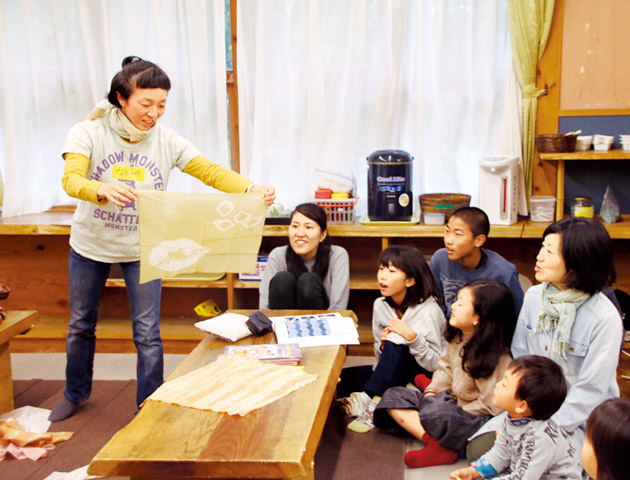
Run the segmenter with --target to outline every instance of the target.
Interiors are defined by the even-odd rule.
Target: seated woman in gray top
[[[297,309],[342,310],[347,308],[349,293],[349,259],[346,250],[339,246],[332,245],[327,229],[327,217],[324,209],[313,203],[304,203],[297,206],[292,214],[288,231],[289,237],[289,245],[275,248],[270,253],[260,286],[259,309]]]

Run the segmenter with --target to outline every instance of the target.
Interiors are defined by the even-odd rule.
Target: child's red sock
[[[414,381],[415,384],[423,393],[431,382],[431,378],[430,380],[426,375],[422,374],[419,374],[415,376]]]
[[[406,453],[404,459],[406,466],[412,468],[417,468],[440,465],[445,465],[455,463],[459,457],[458,452],[448,448],[440,446],[438,442],[425,433],[422,438],[423,443],[425,443],[425,448],[418,450],[412,450]]]

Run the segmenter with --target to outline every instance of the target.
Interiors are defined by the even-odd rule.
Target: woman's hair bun
[[[140,57],[136,56],[128,56],[124,58],[122,62],[122,66],[123,68],[127,65],[138,61],[142,61],[142,59]]]

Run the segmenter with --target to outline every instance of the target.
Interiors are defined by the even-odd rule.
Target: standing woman
[[[133,337],[137,352],[138,407],[163,381],[163,348],[159,329],[161,290],[160,279],[139,285],[139,249],[137,203],[142,190],[165,190],[171,170],[176,167],[215,188],[228,193],[263,192],[268,205],[275,199],[275,188],[254,184],[237,173],[213,163],[202,155],[194,146],[171,129],[155,123],[164,113],[171,84],[168,75],[155,64],[133,56],[123,59],[122,70],[113,77],[107,101],[101,101],[87,119],[72,128],[65,142],[63,153],[65,166],[62,184],[68,194],[81,200],[74,216],[71,230],[69,266],[70,318],[67,346],[66,386],[63,399],[52,409],[50,421],[60,421],[72,415],[79,404],[87,400],[91,394],[96,327],[100,300],[111,265],[120,262],[130,303]]]
[[[260,310],[273,309],[295,309],[342,310],[347,308],[349,293],[349,258],[345,249],[339,246],[332,245],[327,229],[327,216],[323,208],[313,203],[304,203],[297,206],[292,214],[288,231],[290,245],[275,248],[270,253],[259,291],[259,306]]]
[[[541,284],[530,288],[526,293],[513,339],[512,350],[514,358],[529,354],[541,355],[553,359],[562,367],[569,387],[566,399],[552,419],[570,434],[571,443],[580,451],[584,437],[584,425],[591,411],[604,400],[619,396],[616,373],[623,331],[619,312],[602,290],[609,290],[616,277],[613,261],[612,242],[604,226],[595,220],[583,218],[566,218],[550,225],[544,232],[542,247],[536,259],[535,277]]]

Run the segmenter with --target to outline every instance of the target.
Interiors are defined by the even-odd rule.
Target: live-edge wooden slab
[[[281,478],[312,479],[314,474],[313,460],[345,357],[345,349],[340,346],[304,348],[301,364],[306,372],[318,375],[317,380],[278,400],[243,417],[177,406],[151,400],[146,403],[131,423],[118,432],[91,462],[88,472],[93,475],[127,475],[135,479],[163,478]],[[227,343],[212,336],[206,336],[169,378],[174,378],[209,363],[222,353]],[[247,337],[236,344],[273,343],[273,333],[260,337]]]

